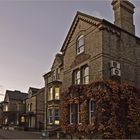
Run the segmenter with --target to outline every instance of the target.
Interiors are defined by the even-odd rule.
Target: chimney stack
[[[135,9],[134,5],[127,0],[113,0],[112,3],[113,8],[114,12],[115,19],[114,24],[123,29],[133,34],[135,34],[135,25],[133,25],[133,21],[134,7]]]

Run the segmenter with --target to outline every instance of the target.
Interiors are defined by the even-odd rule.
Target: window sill
[[[77,57],[85,53],[85,51],[84,51],[80,53],[76,53],[76,55]]]

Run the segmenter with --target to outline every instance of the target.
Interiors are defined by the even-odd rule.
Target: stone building
[[[43,76],[45,81],[45,120],[44,124],[45,130],[47,130],[49,133],[49,135],[57,135],[57,131],[60,131],[60,103],[61,91],[63,76],[63,56],[60,54],[56,54],[53,64],[51,68],[51,71],[47,73]]]
[[[45,92],[45,88],[41,88],[36,94],[35,97],[36,95],[36,126],[38,130],[43,130],[44,128],[44,115],[45,113],[44,114],[45,110],[45,105],[44,107],[45,99],[44,98],[45,94],[44,96]]]
[[[23,126],[25,122],[25,118],[24,118],[23,114],[25,111],[25,106],[23,101],[24,99],[27,95],[27,93],[23,93],[19,91],[14,91],[6,90],[6,92],[4,100],[1,104],[2,108],[2,116],[3,120],[2,121],[2,125],[6,125],[7,126],[11,125],[18,126]]]
[[[35,94],[38,94],[36,93],[40,90],[39,89],[31,87],[30,87],[28,91],[28,96],[25,98],[26,110],[25,114],[26,118],[26,127],[29,129],[36,129],[36,105],[37,107],[36,102],[36,98]]]
[[[2,127],[3,119],[3,103],[2,105],[3,102],[4,101],[0,102],[0,127]]]
[[[63,90],[67,89],[71,85],[74,83],[83,84],[86,82],[81,78],[84,78],[82,74],[82,67],[87,66],[88,72],[86,73],[89,77],[88,82],[90,83],[97,80],[104,80],[113,79],[114,77],[122,83],[127,83],[134,86],[139,87],[140,85],[140,43],[140,39],[135,34],[135,26],[133,25],[133,21],[134,5],[127,0],[123,1],[119,0],[113,0],[112,3],[113,8],[115,17],[114,25],[108,21],[101,19],[79,12],[77,12],[67,36],[61,49],[62,54],[63,52],[64,58],[63,64],[64,66],[64,71],[63,80],[65,81],[63,84]]]
[[[44,127],[44,110],[45,112],[44,107],[44,88],[40,89],[35,88],[31,87],[30,87],[28,91],[28,95],[24,100],[24,101],[26,105],[26,110],[25,114],[26,122],[25,128],[28,130],[42,130]]]
[[[135,35],[135,27],[133,19],[134,9],[134,5],[127,0],[113,0],[112,3],[115,19],[113,24],[106,20],[91,16],[84,13],[78,12],[77,13],[73,21],[69,31],[64,42],[62,46],[61,51],[63,58],[62,77],[62,88],[61,92],[64,93],[73,85],[79,87],[78,85],[88,85],[94,82],[99,80],[103,81],[108,80],[116,81],[118,83],[126,83],[137,88],[140,88],[140,38]],[[81,124],[81,108],[80,104],[74,105],[70,103],[68,107],[69,121],[69,125],[74,128],[76,126]],[[94,112],[94,103],[92,100],[88,102],[88,109],[90,114],[86,114],[89,119],[88,123],[90,124],[92,118],[90,118]],[[48,77],[53,77],[53,71],[52,71],[44,75],[45,80],[46,94],[49,94]],[[70,94],[71,98],[69,102],[71,102],[75,96],[74,93]],[[71,135],[76,136],[76,132],[71,130]],[[75,94],[77,93],[80,99],[81,93],[76,92],[75,90]],[[65,115],[64,110],[60,110],[61,113]],[[47,101],[45,107],[49,108]],[[82,86],[78,90],[81,91]],[[98,136],[94,138],[102,138]],[[126,112],[125,109],[122,111]],[[74,125],[70,124],[77,123]],[[49,111],[47,115],[48,117]]]

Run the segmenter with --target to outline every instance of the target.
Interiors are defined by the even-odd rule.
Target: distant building
[[[44,127],[44,110],[45,112],[44,105],[44,88],[40,89],[35,88],[31,87],[30,87],[28,91],[28,97],[27,95],[25,99],[24,99],[26,106],[25,119],[26,117],[26,124],[25,126],[27,130],[29,129],[34,130],[32,129],[37,130],[35,129],[42,130]]]
[[[36,95],[36,126],[38,130],[44,130],[44,122],[45,108],[45,104],[44,106],[45,102],[45,97],[44,99],[45,93],[45,88],[43,88],[39,90]]]
[[[36,100],[36,96],[35,96],[39,90],[39,89],[31,87],[30,87],[28,91],[28,95],[25,99],[26,109],[26,127],[29,129],[36,129],[36,106],[37,108]]]
[[[25,122],[25,120],[24,116],[22,116],[25,111],[25,106],[23,102],[23,100],[27,95],[27,93],[23,93],[19,91],[14,90],[16,91],[14,91],[6,90],[6,92],[4,100],[1,104],[3,113],[2,114],[2,119],[3,117],[2,124],[2,125],[6,125],[7,126],[12,125],[23,126]]]

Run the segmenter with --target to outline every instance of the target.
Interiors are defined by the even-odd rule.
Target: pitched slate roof
[[[9,98],[9,100],[23,100],[28,94],[27,93],[23,93],[19,91],[15,90],[16,91],[6,90],[6,96],[4,97],[8,96]]]
[[[57,61],[58,60],[61,66],[62,63],[63,65],[63,54],[57,53],[56,55],[53,63],[52,66],[53,68],[55,61]],[[52,68],[51,67],[51,69],[52,69]]]
[[[113,28],[117,30],[125,32],[134,37],[138,40],[136,41],[140,41],[140,38],[133,34],[132,34],[125,30],[119,27],[114,24],[113,24],[110,22],[104,19],[102,19],[86,14],[78,11],[73,21],[71,26],[65,39],[61,49],[60,51],[63,53],[67,47],[67,45],[69,42],[70,38],[72,35],[79,20],[82,20],[88,23],[98,26],[101,24],[103,24]]]
[[[40,94],[40,93],[45,91],[45,87],[42,88],[37,91],[39,92],[37,92],[32,96],[35,96],[39,94]]]
[[[40,89],[31,87],[28,89],[32,91],[32,96],[37,93]]]
[[[69,41],[69,39],[72,34],[74,30],[76,25],[77,25],[78,20],[81,19],[91,24],[97,24],[102,22],[102,19],[94,17],[90,15],[83,13],[79,11],[77,11],[76,15],[69,30],[64,42],[60,51],[63,52],[65,51],[63,50],[65,50],[67,45]]]

